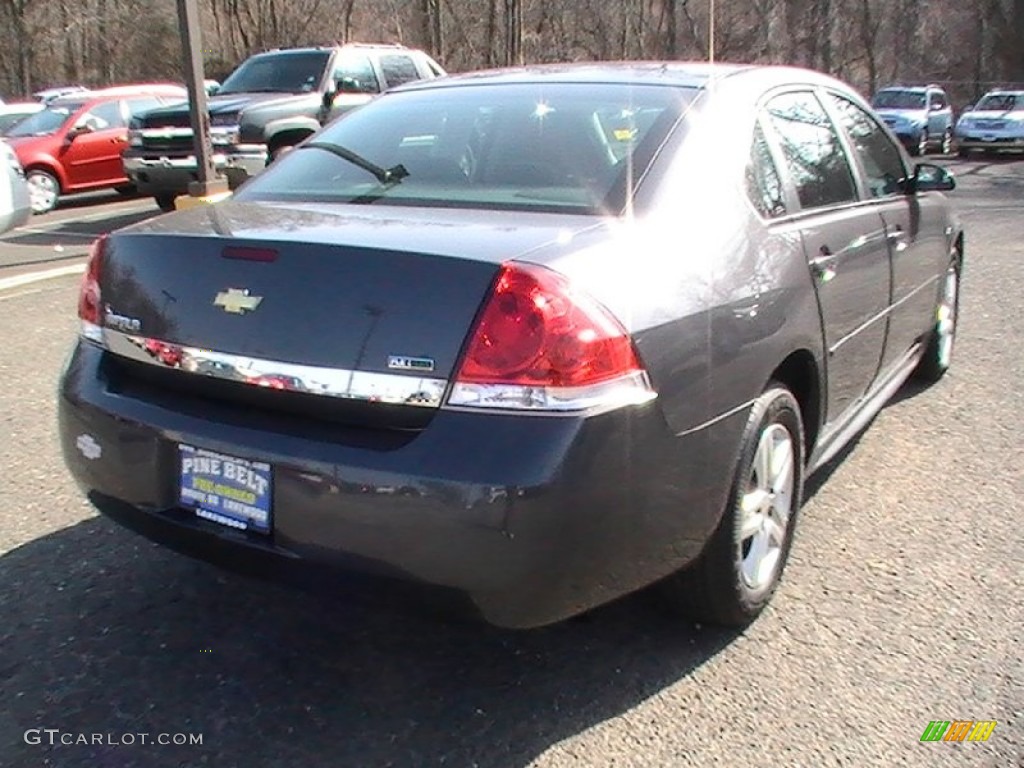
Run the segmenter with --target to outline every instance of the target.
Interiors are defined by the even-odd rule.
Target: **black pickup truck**
[[[397,45],[371,44],[348,44],[340,46],[276,50],[254,55],[241,64],[208,101],[215,168],[226,177],[232,189],[259,172],[280,153],[302,141],[334,117],[369,100],[386,89],[406,82],[445,75],[444,70],[424,52]],[[153,196],[162,210],[173,210],[175,198],[188,193],[189,183],[198,178],[193,136],[187,103],[152,110],[133,120],[129,132],[129,145],[123,156],[125,173],[141,194]]]

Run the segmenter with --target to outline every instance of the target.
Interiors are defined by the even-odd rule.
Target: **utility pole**
[[[218,174],[214,165],[204,78],[204,69],[201,48],[200,18],[197,0],[177,0],[179,26],[183,47],[186,81],[190,107],[190,117],[194,138],[194,147],[199,180],[189,184],[189,194],[195,197],[201,197],[228,192],[228,181]]]

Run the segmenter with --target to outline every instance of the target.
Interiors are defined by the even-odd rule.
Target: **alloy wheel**
[[[785,544],[787,530],[793,509],[795,476],[795,455],[792,436],[786,427],[778,423],[772,423],[762,432],[756,450],[747,491],[741,499],[741,521],[739,538],[741,551],[741,573],[744,581],[750,589],[757,590],[770,586],[779,571]]]
[[[53,209],[59,195],[59,188],[55,179],[47,173],[35,172],[30,172],[27,177],[27,182],[29,189],[31,207],[34,213],[44,213]]]

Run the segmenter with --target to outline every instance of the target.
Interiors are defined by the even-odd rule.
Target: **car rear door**
[[[867,111],[841,95],[829,93],[826,99],[849,141],[862,173],[866,194],[880,213],[885,224],[892,266],[892,307],[888,323],[888,337],[882,366],[896,363],[915,341],[932,328],[938,287],[936,281],[942,273],[948,258],[948,243],[943,221],[944,211],[940,193],[907,194],[904,181],[911,173],[900,149],[891,141],[875,119]]]
[[[70,131],[60,157],[71,186],[77,188],[107,184],[112,185],[126,180],[122,165],[121,155],[126,145],[127,135],[127,124],[123,114],[122,103],[117,99],[95,105],[77,117],[74,126],[88,126],[88,132],[74,134]]]
[[[878,372],[885,341],[885,320],[890,301],[890,269],[885,227],[881,215],[874,207],[862,205],[854,171],[834,124],[816,94],[808,89],[774,95],[763,108],[781,166],[795,190],[801,212],[796,214],[821,315],[828,387],[826,423],[836,423],[868,391]]]

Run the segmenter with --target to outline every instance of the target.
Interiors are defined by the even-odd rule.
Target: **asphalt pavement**
[[[493,766],[497,768],[588,766],[1023,766],[1024,762],[1024,395],[1024,161],[950,163],[961,182],[953,194],[968,226],[960,334],[952,373],[931,389],[906,387],[842,456],[811,482],[785,581],[770,609],[742,634],[692,626],[673,618],[650,595],[636,595],[562,625],[519,634],[441,621],[364,593],[329,601],[232,575],[156,547],[94,514],[64,470],[55,435],[55,385],[75,333],[76,277],[45,279],[0,292],[0,672],[0,766],[113,767]],[[155,212],[147,201],[108,201],[50,214],[0,241],[0,278],[14,270],[44,270],[82,253],[90,234]],[[985,743],[921,743],[920,736],[933,720],[995,720],[997,726]],[[203,743],[157,745],[162,734]]]

